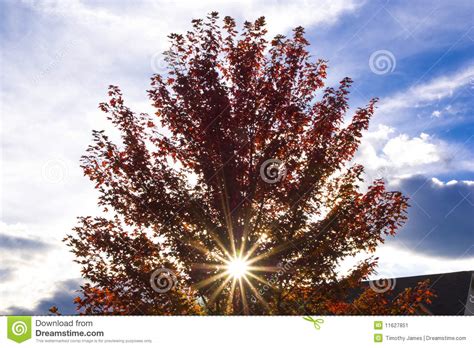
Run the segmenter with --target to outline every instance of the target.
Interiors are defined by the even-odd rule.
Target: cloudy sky
[[[203,17],[212,10],[235,17],[240,22],[266,15],[270,34],[286,33],[299,24],[306,28],[313,56],[329,60],[329,86],[348,75],[355,80],[351,101],[352,108],[365,105],[372,96],[380,97],[379,107],[355,161],[365,165],[368,179],[384,177],[391,188],[403,191],[410,199],[409,221],[394,240],[389,240],[378,251],[381,276],[402,276],[474,269],[474,55],[474,3],[470,1],[365,1],[361,0],[277,1],[202,1],[184,2],[153,0],[139,2],[78,0],[62,1],[26,1],[0,0],[1,77],[0,82],[1,118],[0,314],[24,312],[44,313],[54,303],[66,313],[71,310],[71,299],[80,282],[79,268],[61,240],[75,224],[76,216],[98,214],[93,185],[82,176],[78,161],[91,140],[91,129],[110,129],[96,106],[105,99],[107,86],[114,83],[122,88],[129,106],[135,111],[152,112],[146,96],[150,76],[164,68],[160,53],[167,48],[167,33],[187,31],[191,19]]]

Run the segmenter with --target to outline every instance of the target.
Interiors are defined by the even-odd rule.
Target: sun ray
[[[220,192],[221,194],[221,202],[223,207],[224,213],[224,217],[226,222],[227,230],[229,234],[229,236],[232,252],[234,258],[236,255],[236,247],[234,237],[233,229],[233,225],[231,221],[230,222],[231,216],[229,207],[228,196],[228,191],[226,183],[226,180],[223,176],[222,180],[224,191],[224,193]]]
[[[209,264],[201,263],[193,263],[191,266],[192,268],[197,269],[204,269],[213,270],[211,269],[224,270],[228,268],[224,265],[220,264],[213,264],[207,263]]]
[[[246,260],[247,261],[250,257],[260,245],[260,243],[256,242],[258,243],[256,243],[249,249],[244,258],[244,260]]]
[[[221,278],[229,274],[227,273],[229,272],[222,272],[215,275],[205,279],[191,286],[195,289],[199,289]]]
[[[267,252],[259,255],[247,261],[250,263],[253,263],[257,261],[259,261],[270,256],[281,252],[289,248],[293,243],[289,241],[282,244],[273,248]]]
[[[243,234],[241,242],[241,249],[242,251],[245,250],[248,236],[251,229],[251,224],[249,216],[247,211],[247,217],[246,215],[245,221],[246,221],[243,227]],[[252,204],[251,200],[249,200],[250,204]]]
[[[260,301],[266,308],[266,309],[270,311],[270,307],[268,303],[263,298],[259,293],[257,289],[253,286],[249,279],[245,276],[244,275],[244,280],[246,281],[248,285],[251,290]]]
[[[245,290],[242,284],[242,278],[240,278],[238,279],[239,283],[239,286],[242,300],[244,312],[244,314],[249,314],[249,310],[247,301],[246,297]],[[236,314],[235,312],[234,314]]]
[[[261,295],[254,284],[262,283],[274,289],[274,286],[261,276],[254,273],[257,272],[278,272],[280,267],[259,265],[259,261],[290,248],[292,243],[290,241],[277,246],[262,254],[252,257],[261,244],[260,239],[247,251],[244,250],[245,243],[242,243],[239,250],[235,250],[235,240],[232,244],[232,252],[223,249],[224,258],[215,252],[211,253],[215,258],[214,263],[196,263],[192,265],[194,268],[201,269],[216,270],[220,272],[213,275],[193,285],[193,288],[199,289],[209,285],[215,283],[209,290],[210,295],[208,302],[209,306],[215,303],[226,287],[228,287],[229,292],[225,302],[227,313],[241,314],[232,312],[237,308],[233,308],[236,292],[240,292],[240,295],[244,313],[249,314],[249,305],[246,292],[250,291],[267,310],[270,310],[270,306]],[[196,248],[202,251],[208,250],[200,244],[193,244]],[[233,231],[228,230],[231,238]],[[218,281],[226,276],[220,283]]]
[[[250,272],[249,271],[246,275],[251,277],[257,280],[262,283],[267,285],[272,288],[274,288],[274,286],[270,283],[264,279]]]
[[[230,255],[229,253],[222,242],[218,237],[213,231],[207,231],[211,236],[219,247],[226,256],[230,257]]]
[[[228,299],[227,308],[227,312],[230,313],[232,308],[233,300],[237,278],[233,278],[229,296]]]
[[[208,305],[209,305],[213,304],[217,297],[232,278],[231,274],[230,276],[229,274],[228,276],[217,289],[213,292],[209,298]]]
[[[278,271],[280,268],[273,266],[248,266],[248,270],[251,271],[269,272],[274,272],[272,273],[278,272]]]
[[[221,261],[225,261],[225,259],[216,253],[215,252],[213,253],[198,241],[190,239],[187,239],[187,243],[192,247],[206,254],[212,253],[214,257],[215,257]],[[230,258],[231,257],[227,250],[226,250],[224,246],[217,236],[212,232],[208,231],[208,232],[214,240],[224,254],[225,255]]]

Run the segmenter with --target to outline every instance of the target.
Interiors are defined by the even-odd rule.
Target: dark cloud
[[[32,308],[27,308],[12,306],[6,309],[6,315],[45,315],[52,314],[48,311],[52,306],[56,306],[61,314],[66,315],[71,315],[78,314],[76,310],[76,306],[73,302],[73,299],[78,296],[77,290],[80,290],[81,279],[70,279],[68,280],[57,283],[57,288],[51,296],[41,300]]]
[[[49,249],[50,245],[42,241],[29,238],[12,236],[0,233],[0,249],[9,250],[13,250],[26,251],[24,250],[33,251],[37,251]]]
[[[410,198],[409,202],[411,206],[408,211],[408,221],[393,240],[387,243],[392,243],[398,241],[415,252],[454,259],[472,257],[474,256],[474,186],[463,182],[444,184],[422,176],[417,176],[404,179],[391,189],[399,190]]]

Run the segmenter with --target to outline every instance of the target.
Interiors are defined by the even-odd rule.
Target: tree
[[[84,314],[287,314],[352,312],[357,302],[366,304],[381,296],[366,290],[356,300],[348,301],[354,288],[374,273],[377,260],[371,256],[358,264],[344,277],[336,272],[340,261],[364,251],[372,254],[387,235],[393,235],[406,218],[407,200],[401,193],[387,191],[382,180],[375,180],[364,193],[361,189],[363,167],[351,162],[375,108],[376,98],[356,111],[349,123],[343,125],[348,109],[349,78],[342,79],[338,88],[324,88],[327,62],[310,58],[302,26],[294,29],[292,37],[276,36],[271,42],[267,42],[264,17],[246,23],[239,36],[233,18],[225,17],[221,27],[217,13],[211,13],[206,20],[193,20],[193,29],[184,35],[170,34],[170,48],[165,54],[168,67],[167,78],[154,74],[148,94],[156,110],[156,115],[136,114],[126,107],[119,87],[109,86],[109,102],[100,104],[100,108],[122,135],[118,145],[102,131],[93,131],[93,143],[82,158],[82,168],[100,192],[99,205],[105,209],[102,217],[80,217],[75,232],[65,238],[82,267],[83,276],[87,280],[75,302]],[[404,305],[411,310],[426,298],[422,287],[422,301],[412,301],[409,296],[400,301],[386,301],[384,308],[405,314]]]

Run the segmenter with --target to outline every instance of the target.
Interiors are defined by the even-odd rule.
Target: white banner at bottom
[[[152,347],[246,347],[268,346],[275,347],[305,347],[325,344],[361,347],[373,346],[378,347],[404,347],[412,345],[421,346],[474,347],[474,316],[329,316],[325,317],[313,316],[304,317],[294,316],[211,316],[207,317],[173,316],[162,317],[154,316],[125,316],[121,317],[103,316],[61,316],[57,317],[39,316],[12,316],[0,318],[0,347],[18,346],[21,342],[23,346],[54,347],[76,346],[87,347],[145,346]]]

